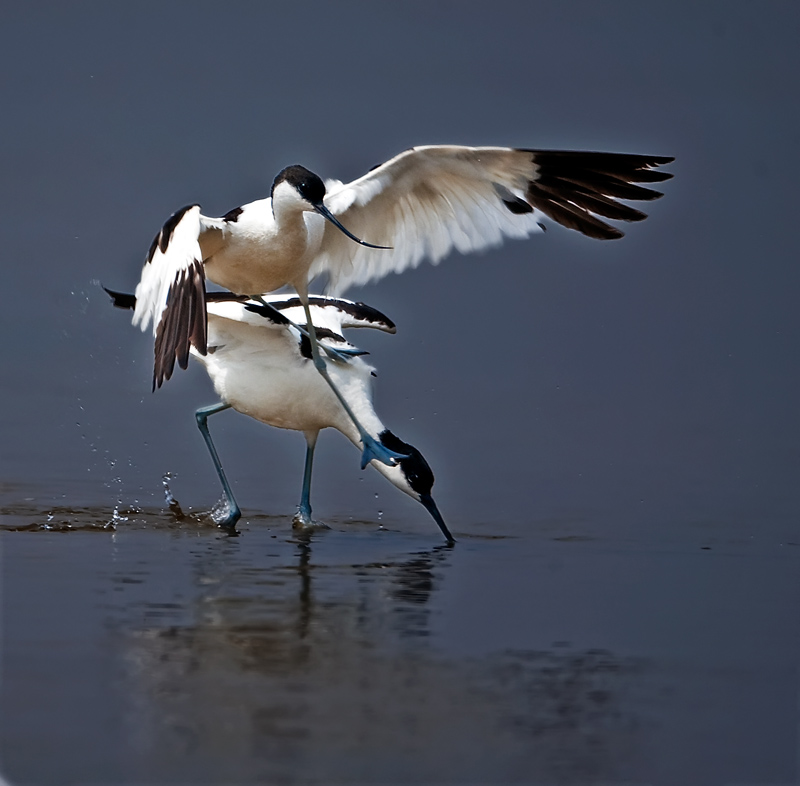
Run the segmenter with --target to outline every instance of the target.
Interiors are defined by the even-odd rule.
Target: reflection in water
[[[145,769],[140,775],[188,779],[284,782],[376,781],[406,782],[420,779],[498,782],[503,780],[611,778],[619,761],[629,758],[638,727],[619,709],[627,686],[638,670],[637,664],[601,651],[506,652],[472,660],[444,655],[434,645],[438,604],[431,602],[445,582],[455,553],[445,545],[387,560],[364,554],[370,547],[350,541],[339,551],[335,533],[269,540],[268,564],[247,558],[237,542],[195,552],[191,567],[192,592],[179,615],[155,617],[155,600],[125,607],[125,614],[149,623],[124,636],[131,683],[130,741]],[[353,565],[347,556],[355,551],[366,558]]]
[[[332,530],[301,538],[292,534],[288,518],[253,517],[239,538],[229,538],[199,520],[125,510],[126,520],[106,529],[108,509],[46,508],[27,500],[0,508],[5,604],[4,763],[20,783],[506,783],[730,782],[750,763],[751,774],[772,767],[762,781],[790,781],[794,763],[786,736],[796,715],[790,692],[796,676],[786,655],[793,645],[784,616],[769,617],[796,588],[796,559],[786,548],[700,551],[696,534],[670,535],[669,548],[630,547],[617,538],[607,548],[551,538],[571,530],[554,528],[534,540],[465,538],[453,550],[399,528],[379,531],[375,522],[336,522]],[[648,656],[644,662],[590,646],[614,642]],[[55,533],[44,528],[50,516],[65,529]],[[698,761],[717,767],[695,778]],[[674,595],[674,575],[681,575],[684,592]],[[734,528],[725,532],[726,544],[742,534]]]

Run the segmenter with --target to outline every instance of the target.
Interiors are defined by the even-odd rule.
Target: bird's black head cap
[[[278,184],[285,181],[292,186],[311,204],[316,205],[321,203],[326,193],[325,185],[317,175],[301,165],[293,165],[283,169],[276,177],[272,185],[271,196]]]
[[[399,454],[405,454],[404,458],[399,459],[398,463],[412,490],[421,496],[429,496],[434,482],[434,475],[429,465],[418,449],[402,441],[389,430],[384,430],[379,437],[380,441],[383,446]]]

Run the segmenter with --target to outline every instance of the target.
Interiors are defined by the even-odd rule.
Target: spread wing
[[[203,259],[199,239],[204,227],[199,205],[183,207],[169,218],[152,243],[135,294],[137,300],[132,323],[146,330],[152,321],[155,338],[153,390],[171,377],[176,359],[181,368],[187,368],[190,346],[194,346],[202,355],[206,353],[207,327]]]
[[[602,219],[639,221],[647,215],[617,200],[653,200],[662,193],[636,184],[668,180],[672,175],[653,168],[671,162],[673,158],[609,153],[534,150],[491,147],[426,146],[409,149],[349,184],[328,180],[325,204],[350,232],[372,244],[391,246],[392,250],[374,250],[354,243],[331,225],[326,224],[321,251],[310,274],[328,273],[331,292],[341,292],[349,285],[360,284],[419,265],[425,257],[435,264],[453,249],[465,253],[499,245],[506,238],[523,238],[544,229],[544,217],[596,239],[622,238],[622,232]]]

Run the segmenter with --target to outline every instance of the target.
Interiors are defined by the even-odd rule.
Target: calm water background
[[[793,3],[638,4],[457,3],[215,4],[28,3],[4,8],[0,37],[3,80],[2,302],[2,657],[0,769],[12,783],[781,783],[798,782],[799,568],[798,340],[797,167],[800,9]],[[172,210],[196,201],[212,216],[266,194],[276,171],[298,162],[325,176],[351,179],[410,145],[430,143],[499,144],[676,155],[665,196],[621,243],[598,243],[561,229],[481,255],[457,257],[349,293],[388,313],[398,324],[397,336],[355,334],[378,368],[376,404],[387,426],[423,451],[436,473],[435,497],[459,544],[447,550],[424,510],[358,464],[354,448],[335,434],[322,434],[314,488],[315,515],[333,528],[303,541],[289,529],[302,474],[303,440],[226,412],[211,427],[245,516],[240,539],[223,538],[204,517],[220,494],[192,412],[215,397],[200,368],[177,374],[156,396],[150,393],[152,342],[109,305],[97,282],[132,291],[151,238]],[[179,520],[165,508],[164,474],[187,516]]]

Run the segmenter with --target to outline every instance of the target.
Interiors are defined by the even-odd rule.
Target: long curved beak
[[[430,495],[420,495],[420,502],[428,511],[434,519],[444,535],[449,545],[456,542],[445,523],[433,499]]]
[[[359,244],[366,247],[378,249],[391,250],[392,247],[383,246],[371,244],[360,239],[347,230],[321,201],[319,204],[314,205],[314,209],[321,215],[333,224],[348,237]]]

